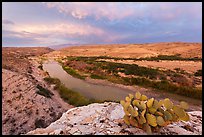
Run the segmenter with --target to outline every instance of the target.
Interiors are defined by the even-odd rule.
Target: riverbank
[[[202,89],[196,87],[201,84],[197,77],[193,76],[190,74],[179,70],[181,69],[176,69],[176,71],[155,69],[147,67],[139,66],[136,64],[132,64],[120,63],[101,61],[97,61],[102,57],[65,57],[57,60],[62,66],[65,71],[71,75],[77,78],[84,79],[88,77],[96,79],[105,79],[111,82],[119,84],[128,85],[136,85],[141,86],[147,88],[152,88],[158,91],[163,92],[167,92],[176,94],[192,98],[198,99],[202,99]]]
[[[202,101],[197,99],[193,99],[188,97],[172,94],[173,93],[161,92],[157,91],[151,88],[146,88],[134,85],[133,86],[129,86],[121,84],[112,83],[112,82],[106,80],[102,80],[96,79],[86,78],[85,81],[89,82],[89,83],[101,85],[108,86],[116,87],[124,89],[127,89],[133,92],[139,91],[141,94],[145,94],[146,95],[150,98],[155,98],[159,100],[167,98],[169,98],[173,103],[177,104],[181,101],[185,101],[189,103],[189,111],[195,111],[197,110],[202,111]]]
[[[78,88],[78,91],[83,89],[88,89],[88,91],[85,95],[89,94],[89,95],[93,93],[95,95],[92,97],[103,97],[106,93],[108,97],[113,96],[115,97],[120,96],[120,99],[124,99],[124,98],[127,94],[132,93],[134,94],[137,91],[141,92],[141,93],[154,98],[158,99],[158,100],[166,98],[170,98],[174,103],[179,103],[179,101],[183,101],[181,100],[188,102],[190,106],[189,110],[191,111],[194,110],[202,110],[202,102],[201,100],[193,99],[188,97],[182,96],[179,95],[166,92],[163,92],[157,91],[151,88],[146,88],[134,85],[126,85],[113,83],[109,81],[105,80],[101,80],[97,79],[86,78],[85,80],[82,80],[74,78],[65,72],[60,72],[62,71],[58,69],[61,68],[58,66],[57,70],[54,70],[55,67],[53,66],[48,67],[53,69],[51,75],[56,77],[59,76],[60,76],[60,78],[68,83],[69,84],[65,85],[66,87],[71,88],[71,87],[75,89]],[[98,91],[101,87],[101,86],[104,87],[104,86],[108,86],[113,87],[108,90],[102,90],[102,92]],[[119,91],[120,89],[120,92],[115,93],[111,93],[111,89],[114,88],[118,88],[115,90]],[[92,88],[92,86],[98,86],[96,85],[100,86],[99,88],[97,87]],[[72,87],[75,85],[77,87]],[[54,73],[57,72],[59,73]],[[89,83],[91,84],[86,84]],[[121,94],[123,95],[118,95]],[[74,84],[73,82],[74,80]]]

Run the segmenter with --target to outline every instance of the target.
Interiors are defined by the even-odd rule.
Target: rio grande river
[[[130,93],[136,94],[132,91],[127,89],[127,90],[120,88],[111,86],[107,86],[89,83],[83,80],[79,79],[73,77],[63,70],[63,68],[58,63],[53,61],[54,62],[44,63],[43,65],[43,69],[47,71],[51,77],[54,77],[59,79],[66,87],[70,89],[78,92],[88,98],[93,98],[101,100],[119,100],[123,99]]]
[[[43,64],[43,70],[47,71],[51,77],[56,78],[58,78],[67,88],[75,91],[80,93],[86,97],[88,98],[92,98],[100,100],[111,100],[118,101],[125,98],[129,93],[135,94],[135,91],[123,88],[121,88],[113,86],[108,86],[90,83],[84,80],[79,79],[75,78],[70,75],[65,71],[63,69],[61,65],[55,61],[49,61]],[[178,101],[187,101],[190,106],[191,110],[202,110],[202,101],[178,95],[165,92],[161,92],[151,91],[151,94],[149,90],[148,92],[144,93],[149,97],[151,97],[151,96],[159,100],[167,97],[171,99],[174,102],[178,103]]]

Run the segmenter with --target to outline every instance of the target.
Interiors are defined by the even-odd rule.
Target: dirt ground
[[[202,58],[202,44],[200,43],[193,43],[173,42],[168,42],[164,43],[158,43],[138,44],[124,44],[94,45],[75,46],[63,48],[61,49],[48,54],[49,57],[53,57],[74,56],[109,56],[114,57],[133,58],[148,57],[162,55],[171,55],[180,54],[182,58],[183,57],[197,57]]]
[[[2,134],[7,135],[14,135],[27,133],[28,131],[33,130],[39,127],[46,127],[51,123],[59,118],[64,112],[73,107],[63,101],[56,90],[54,90],[52,86],[47,84],[42,78],[46,75],[43,71],[38,68],[39,64],[37,61],[28,59],[32,54],[37,55],[42,55],[44,51],[37,51],[37,53],[33,53],[31,49],[27,50],[24,49],[20,51],[23,53],[18,53],[18,48],[10,49],[3,50],[3,64],[7,65],[10,69],[8,67],[2,68]],[[39,90],[36,85],[40,85],[46,89],[50,90],[54,94],[51,98],[47,98],[43,96],[36,93]],[[24,56],[28,53],[27,57]]]
[[[14,47],[3,47],[2,50],[2,68],[4,68],[13,71],[23,73],[27,73],[27,72],[32,70],[30,69],[31,63],[30,65],[29,61],[28,57],[35,56],[39,56],[49,52],[53,51],[52,49],[44,47],[20,47],[22,48]]]

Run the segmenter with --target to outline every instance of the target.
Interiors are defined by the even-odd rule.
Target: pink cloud
[[[140,17],[145,18],[152,18],[161,20],[168,21],[178,18],[184,14],[188,14],[192,15],[202,10],[200,9],[203,9],[198,7],[199,3],[186,3],[164,2],[143,2],[145,3],[139,2],[125,2],[121,3],[117,2],[105,2],[101,3],[99,2],[95,3],[91,2],[78,2],[80,3],[74,2],[50,2],[46,3],[43,3],[49,8],[55,8],[61,13],[66,14],[78,19],[83,19],[89,16],[93,16],[94,18],[98,20],[102,18],[106,18],[110,20],[112,20],[123,19],[127,17],[134,18]]]
[[[65,2],[59,3],[61,2],[55,3],[57,2],[51,3],[53,2],[49,2],[47,3],[43,3],[49,8],[55,8],[61,13],[67,14],[79,19],[82,19],[88,16],[93,16],[97,19],[99,19],[103,17],[105,17],[111,20],[116,19],[121,19],[134,14],[134,10],[133,6],[132,8],[129,7],[129,3],[122,3],[124,4],[119,3],[115,3],[109,2],[104,3],[96,2],[98,3],[85,2],[81,2],[79,3],[75,2],[71,2],[63,3]]]

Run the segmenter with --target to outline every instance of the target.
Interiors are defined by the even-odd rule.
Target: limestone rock
[[[98,104],[100,103],[94,103],[87,106],[85,106],[73,108],[64,113],[60,119],[56,121],[46,128],[39,128],[33,131],[28,132],[27,134],[52,134],[56,135],[63,134],[68,134],[77,135],[75,134],[84,135],[116,135],[143,134],[147,134],[141,129],[130,126],[127,126],[122,119],[124,115],[123,109],[121,105],[117,103],[109,102]],[[172,135],[181,134],[186,134],[188,135],[195,134],[197,135],[202,134],[202,112],[200,111],[192,111],[194,112],[189,112],[189,113],[191,120],[188,122],[183,122],[183,121],[171,124],[161,129],[160,132],[153,134],[168,134]]]

